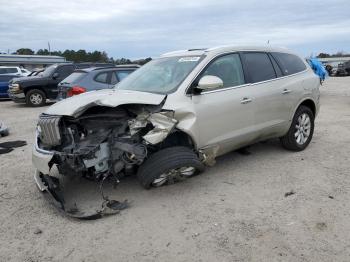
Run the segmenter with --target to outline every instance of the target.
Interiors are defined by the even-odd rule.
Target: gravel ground
[[[106,191],[113,199],[128,199],[132,206],[120,214],[93,221],[80,221],[66,217],[49,204],[37,189],[33,179],[34,168],[31,163],[31,148],[37,116],[46,108],[31,108],[8,101],[0,101],[0,117],[11,129],[11,135],[0,140],[7,141],[22,139],[27,141],[29,145],[0,156],[0,261],[350,261],[350,178],[349,174],[350,136],[350,78],[330,78],[322,87],[322,100],[321,111],[317,119],[313,141],[305,151],[297,153],[288,152],[282,149],[277,140],[256,144],[249,149],[251,155],[243,155],[233,152],[219,158],[216,165],[201,175],[177,184],[149,191],[142,189],[134,177],[127,178],[115,189],[108,185]],[[101,199],[94,182],[75,183],[77,199],[100,203]],[[296,194],[285,197],[285,193],[292,191]]]

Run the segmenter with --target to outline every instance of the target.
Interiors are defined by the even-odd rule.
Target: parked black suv
[[[41,106],[45,105],[47,99],[55,100],[58,94],[58,83],[71,74],[75,69],[86,68],[93,66],[105,66],[111,64],[99,64],[83,63],[79,64],[67,63],[61,64],[55,64],[48,67],[38,76],[30,77],[17,78],[13,79],[9,87],[8,93],[10,98],[15,102],[24,103],[31,106]]]

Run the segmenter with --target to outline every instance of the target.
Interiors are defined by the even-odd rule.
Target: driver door
[[[254,127],[254,102],[251,98],[251,86],[246,84],[239,54],[234,53],[221,56],[213,60],[200,75],[199,79],[206,75],[211,75],[219,77],[223,82],[223,87],[216,89],[203,91],[201,94],[193,96],[194,107],[197,115],[197,127],[199,131],[199,148],[210,146],[219,146],[218,155],[222,154],[245,145],[254,139],[255,132]]]

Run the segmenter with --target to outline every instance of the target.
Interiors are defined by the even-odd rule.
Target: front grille
[[[59,130],[59,122],[61,117],[59,116],[55,116],[42,114],[39,118],[38,125],[39,135],[40,141],[44,144],[48,145],[53,146],[59,145],[61,142],[61,136]]]

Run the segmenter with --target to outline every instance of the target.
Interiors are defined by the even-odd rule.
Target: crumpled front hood
[[[48,108],[48,110],[44,113],[52,115],[61,115],[72,116],[77,117],[89,108],[96,106],[101,106],[114,107],[125,104],[140,104],[159,105],[165,97],[165,95],[156,94],[144,92],[125,90],[107,89],[103,90],[89,92],[79,95],[60,101]]]

